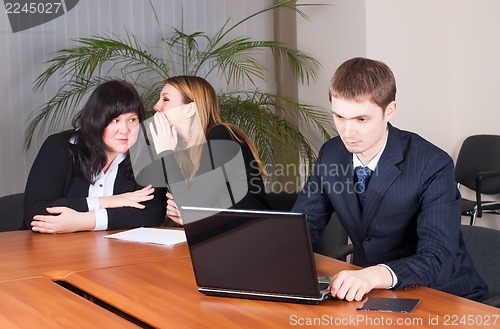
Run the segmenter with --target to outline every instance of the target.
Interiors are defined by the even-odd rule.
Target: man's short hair
[[[385,111],[386,107],[395,100],[396,90],[396,82],[393,74],[391,70],[385,63],[365,58],[357,57],[346,61],[338,67],[331,80],[329,90],[329,100],[336,98],[360,102],[369,101],[376,104]]]

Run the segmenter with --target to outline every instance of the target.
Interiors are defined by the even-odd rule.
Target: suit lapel
[[[397,165],[399,163],[403,160],[403,155],[401,141],[398,133],[396,129],[389,125],[389,134],[387,143],[384,151],[380,159],[376,169],[373,173],[367,188],[366,201],[362,215],[362,223],[363,231],[365,232],[372,222],[387,191],[394,181],[399,176],[401,172]]]

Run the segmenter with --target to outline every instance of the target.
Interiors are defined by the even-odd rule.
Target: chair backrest
[[[12,231],[21,229],[23,225],[23,205],[24,193],[19,193],[0,197],[0,213],[2,218],[0,221],[0,232],[7,231]]]
[[[352,253],[353,249],[352,245],[348,244],[348,236],[336,213],[333,213],[328,224],[317,242],[313,245],[313,249],[315,252],[326,256],[344,261],[348,258],[346,256]]]
[[[474,135],[466,138],[461,147],[455,166],[455,176],[456,182],[472,190],[476,190],[476,177],[479,172],[500,171],[500,135]],[[496,194],[500,193],[500,177],[488,179],[484,181],[481,189],[483,194]]]
[[[347,247],[348,241],[348,236],[335,213],[334,213],[331,218],[329,223],[318,241],[313,246],[314,252],[334,258],[346,261],[346,255],[352,250],[351,246]],[[267,199],[274,210],[289,211],[291,210],[296,200],[298,195],[297,193],[279,192],[271,192],[267,194]]]
[[[267,200],[271,206],[273,210],[284,211],[290,211],[292,208],[297,198],[298,194],[294,192],[287,192],[283,191],[281,192],[271,192],[266,195]]]
[[[466,246],[472,259],[477,271],[487,284],[489,288],[490,297],[496,296],[500,296],[500,276],[498,271],[500,267],[500,230],[470,225],[462,225],[462,231]]]

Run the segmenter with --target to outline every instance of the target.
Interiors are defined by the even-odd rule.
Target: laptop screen
[[[262,292],[267,293],[317,297],[319,293],[314,259],[305,215],[279,212],[260,212],[229,210],[209,213],[207,218],[200,217],[199,209],[186,207],[181,211],[185,220],[185,230],[197,283],[201,287]],[[188,218],[201,218],[199,219],[191,222]]]

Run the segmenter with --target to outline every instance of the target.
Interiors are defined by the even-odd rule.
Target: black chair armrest
[[[349,255],[353,253],[353,246],[352,244],[348,244],[334,250],[329,256],[333,258],[342,260],[346,258]]]
[[[482,186],[484,180],[489,178],[496,177],[500,177],[500,171],[489,171],[487,172],[480,172],[476,177],[476,190],[477,212],[477,217],[482,217],[482,206],[481,202]]]

